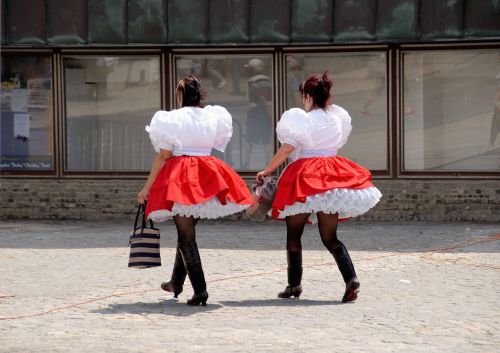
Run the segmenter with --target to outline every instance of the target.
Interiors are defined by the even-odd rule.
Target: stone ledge
[[[0,186],[0,219],[72,219],[79,220],[130,219],[134,217],[136,208],[135,199],[137,191],[142,187],[144,180],[89,180],[85,179],[59,180],[35,179],[2,179]],[[375,184],[382,192],[384,196],[379,204],[369,212],[354,219],[362,221],[462,221],[500,222],[500,182],[495,180],[459,180],[451,181],[376,180]],[[231,220],[247,218],[243,213],[226,217]]]

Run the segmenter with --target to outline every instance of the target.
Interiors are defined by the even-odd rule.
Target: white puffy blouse
[[[292,145],[296,148],[289,158],[293,160],[304,158],[323,156],[335,156],[337,152],[347,141],[352,129],[350,117],[346,110],[336,105],[332,105],[324,109],[316,109],[309,112],[296,108],[290,109],[283,114],[276,129],[280,142]],[[305,202],[298,202],[285,206],[284,211],[279,211],[280,218],[303,213],[310,214],[309,221],[317,224],[317,212],[322,212],[330,214],[338,213],[340,219],[355,217],[363,214],[378,203],[382,195],[376,187],[372,186],[362,189],[340,188],[333,188],[324,192],[307,196]]]
[[[184,107],[170,111],[160,111],[156,112],[151,121],[150,125],[144,128],[149,134],[152,143],[156,152],[160,152],[160,149],[171,150],[175,156],[184,155],[190,155],[195,156],[210,155],[211,149],[214,148],[223,152],[232,136],[232,118],[229,112],[223,107],[215,105],[210,107],[210,105],[203,108],[197,107]]]
[[[291,154],[290,159],[295,160],[301,158],[321,156],[335,156],[337,152],[347,141],[352,129],[351,122],[351,118],[346,110],[336,105],[331,105],[323,109],[317,109],[307,112],[299,108],[293,108],[285,112],[278,123],[276,130],[279,141],[283,144],[289,144],[295,147],[295,151]]]

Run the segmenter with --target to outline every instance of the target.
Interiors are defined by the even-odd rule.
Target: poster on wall
[[[18,112],[26,112],[28,111],[27,102],[27,90],[25,89],[13,89],[12,91],[11,106],[11,111]]]
[[[14,138],[23,140],[24,141],[28,140],[30,136],[30,115],[28,114],[14,114],[13,132]]]
[[[27,112],[28,109],[27,104],[27,89],[2,89],[0,92],[0,110],[4,111],[21,112]]]
[[[32,130],[32,114],[29,114],[20,112],[2,111],[0,123],[0,170],[5,171],[38,170],[48,171],[53,169],[53,158],[51,150],[46,148],[48,136],[42,131]]]
[[[3,89],[1,90],[0,91],[0,110],[3,111],[9,111],[11,110],[11,106],[12,94],[9,92],[12,90],[8,89]]]
[[[28,99],[28,107],[33,108],[44,108],[48,106],[50,92],[51,92],[51,78],[37,78],[35,79],[30,79],[27,81]]]

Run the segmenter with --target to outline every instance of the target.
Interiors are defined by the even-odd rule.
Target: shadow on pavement
[[[480,237],[492,236],[500,233],[499,224],[473,223],[378,222],[347,221],[338,225],[338,237],[352,251],[424,252],[445,247]],[[130,221],[103,221],[99,222],[83,221],[55,221],[9,220],[0,222],[0,248],[29,249],[74,249],[97,248],[127,248],[132,225]],[[286,226],[284,222],[266,221],[260,223],[243,220],[239,221],[202,221],[196,227],[198,246],[202,249],[259,250],[284,250],[286,245]],[[303,249],[326,251],[322,244],[316,225],[306,225],[302,239]],[[166,248],[175,248],[177,241],[177,235],[174,222],[156,223],[161,232],[161,247]],[[500,240],[449,251],[500,253]]]
[[[161,314],[175,316],[188,316],[220,309],[224,306],[217,304],[210,304],[209,301],[205,307],[201,306],[193,307],[188,306],[185,301],[178,301],[174,299],[168,299],[160,302],[144,303],[144,302],[120,304],[109,304],[107,308],[89,311],[92,313],[105,314],[138,314],[142,315],[147,314]]]
[[[255,300],[233,301],[219,301],[223,306],[236,307],[280,307],[291,306],[295,307],[306,306],[317,306],[338,305],[342,305],[343,303],[337,300],[319,300],[297,299],[265,299],[263,300]]]

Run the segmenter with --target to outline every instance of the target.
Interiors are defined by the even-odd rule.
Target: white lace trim
[[[365,189],[359,189],[337,188],[329,190],[325,192],[313,195],[307,197],[305,203],[297,202],[292,205],[286,206],[284,210],[279,213],[279,218],[284,218],[287,216],[303,213],[311,213],[309,220],[312,223],[317,223],[317,217],[316,212],[322,212],[332,214],[339,213],[339,218],[346,218],[355,217],[365,213],[379,202],[382,195],[376,187],[370,187]]]
[[[171,211],[164,209],[151,212],[147,217],[158,223],[159,222],[167,220],[171,218],[175,215],[178,215],[187,217],[191,216],[198,218],[214,219],[243,211],[251,205],[239,205],[228,201],[226,205],[222,205],[217,197],[213,197],[207,201],[194,205],[185,205],[175,202]]]

